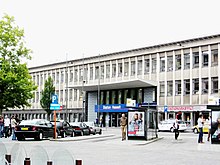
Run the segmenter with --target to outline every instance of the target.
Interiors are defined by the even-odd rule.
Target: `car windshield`
[[[56,121],[56,126],[61,126],[62,124],[62,122]],[[52,125],[55,125],[55,122],[53,121],[51,121]]]

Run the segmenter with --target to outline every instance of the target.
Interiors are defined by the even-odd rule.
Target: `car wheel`
[[[102,134],[102,130],[100,130],[99,133],[100,136]]]
[[[81,136],[85,135],[84,134],[83,130],[82,132],[81,130]]]
[[[170,127],[170,132],[174,132],[173,126],[171,129]]]
[[[198,129],[196,128],[192,131],[196,134],[198,134]]]
[[[62,138],[65,138],[66,137],[66,133],[64,131],[62,134]]]

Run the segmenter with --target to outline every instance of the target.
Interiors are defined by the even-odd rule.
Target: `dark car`
[[[63,138],[67,136],[71,136],[71,137],[75,136],[75,134],[74,130],[70,124],[66,121],[62,120],[58,120],[57,122],[56,120],[56,125],[58,136],[61,136]],[[55,121],[51,121],[52,124],[55,125]]]
[[[17,138],[17,140],[25,140],[25,138],[34,138],[36,140],[42,140],[43,138],[54,137],[54,128],[51,122],[47,120],[43,119],[34,119],[32,120],[22,120],[19,125],[18,124],[15,128],[15,134]]]
[[[90,131],[89,126],[88,127],[85,123],[81,122],[71,122],[70,124],[74,130],[74,133],[77,135],[82,135],[80,136],[86,135],[90,135]]]

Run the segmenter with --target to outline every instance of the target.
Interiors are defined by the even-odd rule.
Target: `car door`
[[[84,123],[81,123],[81,124],[84,134],[89,135],[89,130],[88,126]]]
[[[63,124],[64,130],[66,130],[67,135],[72,135],[73,130],[69,123],[65,121],[64,120],[64,124],[63,122],[64,126]]]
[[[47,131],[47,137],[53,137],[54,133],[54,128],[51,122],[50,122],[46,120],[45,122],[46,126],[46,131],[47,129],[46,133]]]

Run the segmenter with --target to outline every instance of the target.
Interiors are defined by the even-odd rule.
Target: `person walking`
[[[127,121],[127,117],[125,117],[125,114],[122,114],[122,116],[120,120],[120,124],[122,133],[122,141],[125,140],[126,140],[126,135]]]
[[[179,128],[178,119],[176,119],[173,125],[175,137],[175,140],[177,140],[179,135]]]
[[[200,114],[198,120],[199,136],[198,139],[198,143],[204,143],[203,140],[203,127],[204,123],[203,116],[204,115]]]
[[[12,140],[16,140],[15,131],[15,127],[18,123],[17,124],[16,120],[14,116],[12,116],[11,121],[12,135]]]
[[[207,141],[210,141],[211,129],[211,116],[209,116],[209,122],[208,120],[209,125],[209,129],[208,134]]]
[[[4,120],[3,116],[0,115],[0,137],[1,139],[4,135]]]
[[[5,119],[5,123],[4,127],[5,133],[5,138],[10,137],[10,133],[9,132],[11,123],[10,120],[6,114]]]

